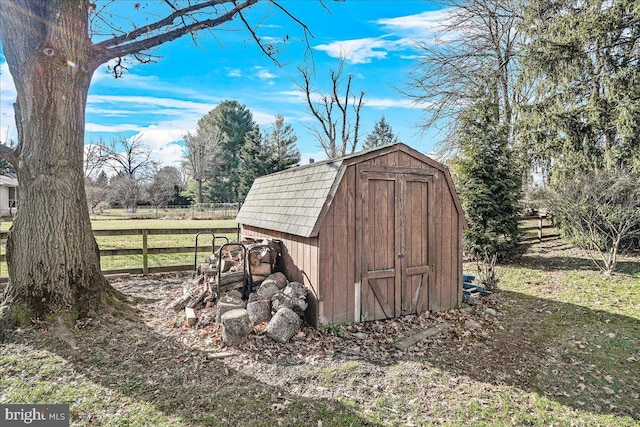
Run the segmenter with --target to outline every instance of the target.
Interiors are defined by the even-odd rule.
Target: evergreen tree
[[[238,188],[240,184],[239,167],[241,149],[245,142],[245,135],[254,129],[255,125],[251,111],[245,106],[234,100],[225,100],[201,119],[207,126],[203,128],[203,132],[210,132],[218,128],[221,134],[220,152],[215,161],[216,170],[215,175],[208,186],[209,199],[214,202],[236,202],[240,200]]]
[[[525,8],[525,26],[529,42],[524,57],[525,77],[536,84],[535,96],[525,110],[520,125],[528,154],[559,180],[569,179],[578,172],[640,167],[640,69],[637,64],[640,53],[640,9],[637,2],[622,0],[531,0]]]
[[[384,114],[380,120],[375,123],[371,133],[367,135],[363,147],[364,149],[368,149],[395,144],[399,142],[398,136],[394,134],[391,126],[386,122]]]
[[[518,227],[520,212],[518,205],[521,195],[521,172],[515,163],[508,147],[508,128],[500,123],[498,104],[492,99],[483,94],[461,114],[458,135],[459,156],[456,162],[456,181],[460,198],[469,226],[464,235],[465,252],[476,260],[482,261],[495,255],[500,259],[507,259],[521,254],[525,248],[520,244],[521,234]]]
[[[286,169],[299,163],[301,158],[300,151],[297,149],[296,144],[298,137],[294,134],[294,130],[290,124],[285,124],[283,115],[277,115],[274,122],[270,133],[264,136],[265,143],[272,155],[272,166],[270,172],[274,172]]]
[[[274,160],[271,152],[266,148],[258,126],[256,126],[253,130],[246,134],[245,139],[245,143],[241,149],[241,153],[239,177],[240,181],[239,186],[239,195],[241,202],[245,198],[251,187],[255,178],[269,173],[272,171]]]
[[[2,158],[0,158],[0,175],[15,175],[15,170],[13,166],[6,159]]]
[[[270,132],[262,134],[257,126],[247,134],[241,151],[240,170],[240,183],[239,192],[240,200],[244,200],[254,181],[257,177],[283,170],[299,163],[301,154],[295,145],[297,138],[293,133],[293,129],[289,124],[285,125],[283,116],[277,115]]]

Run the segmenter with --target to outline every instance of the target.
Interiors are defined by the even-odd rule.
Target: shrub
[[[574,244],[586,250],[593,261],[603,273],[609,275],[615,270],[618,255],[622,242],[631,241],[640,237],[640,175],[627,171],[578,173],[572,178],[553,184],[546,195],[545,201],[547,208],[554,216],[565,238]]]

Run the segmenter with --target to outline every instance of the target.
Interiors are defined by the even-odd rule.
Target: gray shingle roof
[[[294,168],[257,178],[254,182],[236,219],[238,223],[266,229],[279,231],[304,237],[311,236],[332,188],[339,174],[343,161],[339,159],[334,161],[325,161]]]

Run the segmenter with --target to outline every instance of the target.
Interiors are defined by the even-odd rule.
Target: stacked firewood
[[[204,263],[197,266],[193,279],[187,280],[183,285],[183,294],[171,302],[167,307],[176,311],[184,310],[189,321],[192,309],[227,296],[241,299],[244,288],[249,284],[257,286],[265,280],[273,271],[276,262],[281,253],[279,241],[265,239],[261,241],[251,240],[225,245],[209,256]],[[249,255],[245,265],[245,259]],[[190,323],[195,321],[195,317]]]
[[[307,290],[303,284],[289,281],[283,273],[274,271],[277,259],[281,254],[279,242],[271,240],[257,241],[249,241],[224,245],[197,267],[194,278],[183,283],[183,294],[170,303],[168,307],[176,311],[184,310],[185,318],[190,326],[205,326],[204,323],[215,321],[222,324],[223,340],[231,346],[243,342],[255,326],[264,325],[266,335],[277,341],[286,342],[299,330],[307,307]]]

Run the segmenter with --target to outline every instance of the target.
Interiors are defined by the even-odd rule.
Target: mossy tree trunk
[[[88,1],[47,1],[13,0],[0,4],[1,34],[5,56],[16,86],[17,98],[15,105],[18,144],[14,152],[2,152],[15,166],[18,176],[20,196],[18,212],[7,239],[7,258],[10,280],[6,296],[14,318],[18,312],[23,321],[50,313],[69,312],[74,318],[98,308],[111,288],[101,273],[98,247],[92,232],[84,185],[83,162],[85,111],[88,90],[95,67],[91,60],[91,42],[88,35]]]
[[[113,59],[117,60],[112,70],[117,77],[122,73],[122,58],[133,55],[143,62],[151,61],[150,49],[205,29],[217,27],[232,20],[246,9],[258,4],[260,0],[203,0],[183,3],[171,2],[161,3],[167,8],[165,16],[151,23],[146,15],[139,15],[142,25],[128,20],[109,23],[111,2],[98,10],[91,0],[0,0],[0,39],[9,69],[16,87],[17,97],[15,107],[18,142],[16,148],[0,144],[0,156],[13,164],[18,174],[20,200],[18,212],[8,238],[7,251],[10,281],[5,300],[0,305],[0,336],[4,322],[17,317],[24,321],[49,314],[70,314],[72,319],[94,311],[119,294],[110,286],[101,273],[98,247],[92,233],[84,185],[83,162],[85,111],[91,77],[98,66]],[[112,37],[93,43],[90,37],[89,17],[101,20],[114,33]],[[242,21],[264,53],[271,56],[272,52],[257,38],[256,29],[243,16]],[[301,26],[306,35],[307,27],[274,2],[262,1],[264,5],[280,10]],[[120,4],[137,14],[141,4],[127,1]],[[129,28],[119,28],[131,23]]]

